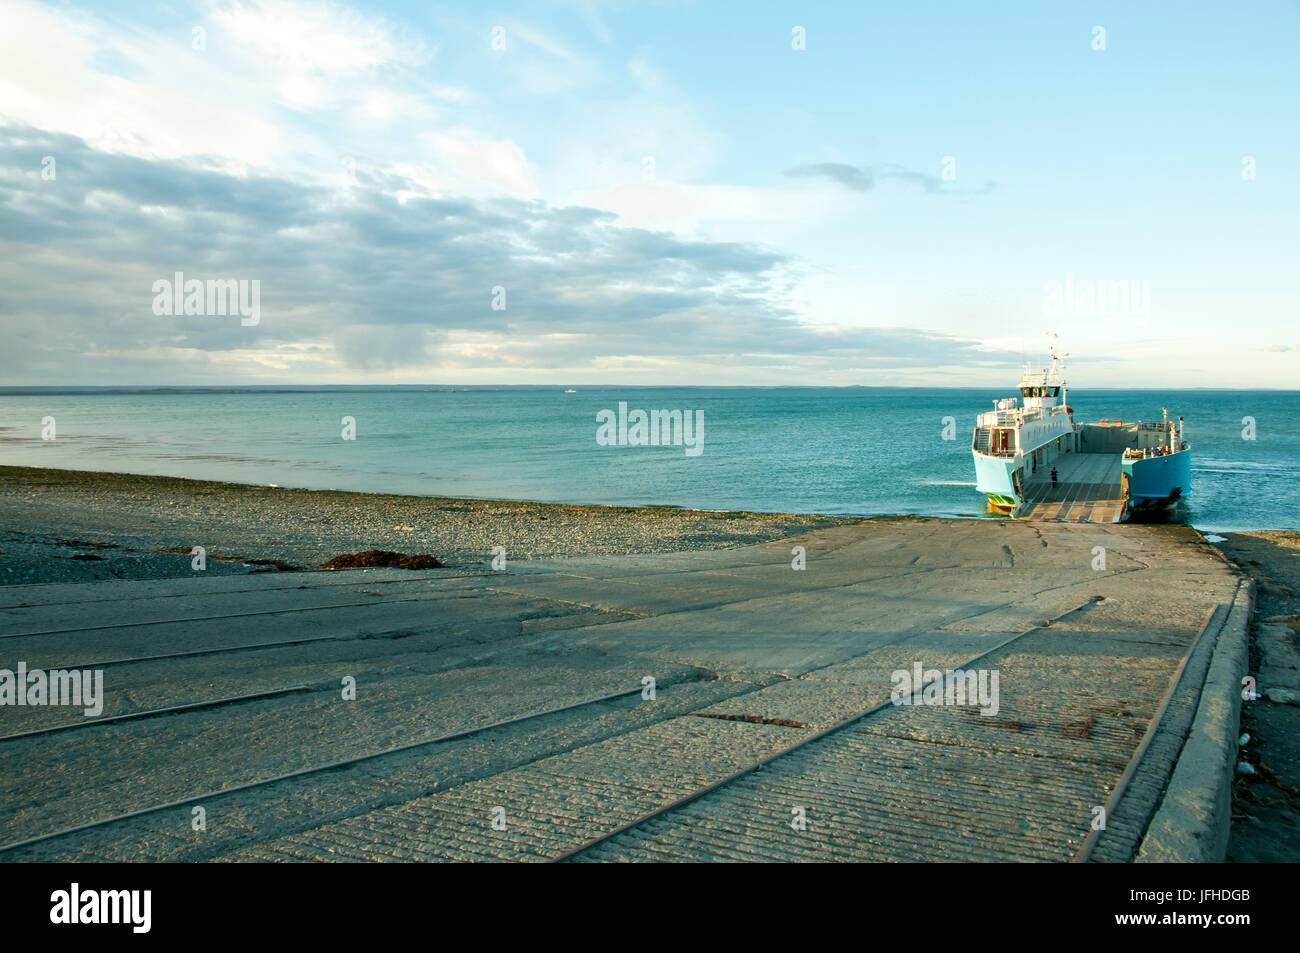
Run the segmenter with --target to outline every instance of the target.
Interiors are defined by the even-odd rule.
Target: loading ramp
[[[1126,514],[1127,501],[1122,484],[1122,453],[1069,453],[1061,456],[1051,463],[1040,467],[1024,485],[1024,499],[1013,515],[1022,519],[1072,522],[1111,523],[1121,522]],[[1051,469],[1054,464],[1057,470],[1057,486],[1052,486]]]

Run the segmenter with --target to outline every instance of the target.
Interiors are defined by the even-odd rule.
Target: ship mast
[[[1050,346],[1052,376],[1061,382],[1061,405],[1068,405],[1068,390],[1065,380],[1061,377],[1061,373],[1064,369],[1063,359],[1069,356],[1068,354],[1058,354],[1058,347],[1059,335],[1053,332],[1047,332],[1052,340]]]

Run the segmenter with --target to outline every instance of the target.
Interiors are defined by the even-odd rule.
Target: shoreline
[[[715,509],[668,503],[631,504],[526,500],[503,497],[405,493],[265,483],[250,483],[128,471],[29,466],[25,464],[0,464],[0,493],[12,475],[20,479],[39,474],[67,474],[105,483],[115,480],[173,482],[245,490],[270,490],[294,493],[347,495],[362,498],[395,499],[455,504],[496,504],[525,507],[549,507],[558,509],[633,512],[675,511],[683,513],[733,517],[738,516],[832,520],[838,523],[901,518],[974,520],[1006,517],[981,511],[970,513],[945,512],[937,513],[902,512],[842,513],[797,512],[773,510]],[[1300,532],[1300,528],[1295,529],[1270,526],[1228,527],[1201,525],[1195,523],[1157,520],[1152,523],[1189,526],[1203,536],[1248,533],[1283,533]],[[1138,525],[1148,521],[1135,519],[1129,521]]]
[[[667,503],[624,504],[612,503],[534,500],[487,496],[460,496],[449,494],[420,494],[328,487],[303,486],[275,483],[257,483],[119,470],[88,470],[60,467],[39,467],[22,464],[0,464],[0,480],[7,471],[26,473],[78,474],[98,479],[118,477],[130,480],[176,481],[220,487],[257,490],[277,490],[300,493],[342,494],[363,497],[391,498],[452,503],[476,503],[584,509],[644,511],[668,510],[699,514],[812,517],[852,521],[899,516],[914,516],[932,518],[968,518],[958,514],[918,514],[796,513],[774,510],[716,509]]]
[[[860,522],[999,519],[988,515],[893,513],[859,515],[696,509],[671,504],[631,506],[304,488],[122,472],[0,465],[0,586],[117,578],[160,578],[191,574],[190,549],[203,544],[210,573],[273,571],[253,561],[280,563],[301,570],[319,569],[333,556],[372,549],[435,555],[453,569],[489,564],[494,546],[504,546],[510,559],[664,553],[721,549],[784,538],[817,529]],[[1183,524],[1153,524],[1186,526],[1203,537],[1223,538],[1215,547],[1232,548],[1234,537],[1300,536],[1300,531],[1270,529],[1222,530]]]
[[[436,556],[451,568],[480,568],[491,563],[494,547],[505,547],[507,559],[664,553],[724,549],[793,536],[816,529],[862,522],[865,518],[806,514],[692,510],[675,507],[624,507],[302,489],[99,471],[0,466],[0,586],[122,578],[163,578],[192,575],[191,547],[204,546],[209,574],[274,570],[274,566],[252,564],[251,560],[273,560],[301,570],[318,569],[335,556],[375,549]]]
[[[282,484],[264,484],[108,470],[92,470],[0,464],[0,491],[11,476],[23,477],[49,474],[68,475],[89,478],[86,482],[143,481],[190,484],[237,490],[268,490],[299,494],[323,494],[460,504],[465,503],[499,504],[530,507],[632,511],[670,511],[711,515],[813,518],[849,522],[883,518],[914,516],[920,518],[956,519],[966,518],[958,515],[898,514],[829,514],[737,509],[710,509],[671,504],[650,504],[634,505],[527,500],[484,496],[467,497],[454,495],[390,493],[381,491],[289,486]]]

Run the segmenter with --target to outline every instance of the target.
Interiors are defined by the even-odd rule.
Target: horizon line
[[[899,390],[988,390],[1005,386],[1015,390],[1016,385],[973,385],[769,384],[575,384],[460,384],[281,384],[260,383],[256,384],[117,384],[93,385],[51,384],[0,385],[0,394],[17,395],[26,393],[131,391],[138,392],[181,391],[274,391],[279,390],[312,391],[348,390],[449,392],[475,390],[553,391],[568,388],[641,390],[646,389],[694,389],[839,390],[858,389]],[[1211,391],[1300,393],[1300,388],[1211,386],[1207,385],[1135,386],[1112,386],[1084,387],[1085,392],[1124,391]]]

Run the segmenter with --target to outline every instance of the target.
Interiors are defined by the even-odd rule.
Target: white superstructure
[[[1018,504],[1024,482],[1051,456],[1076,449],[1071,407],[1066,404],[1067,389],[1060,358],[1053,346],[1050,366],[1036,371],[1026,364],[1019,387],[1020,396],[994,401],[994,410],[978,415],[972,448],[975,458],[978,489],[987,495],[992,508],[1009,512]]]

